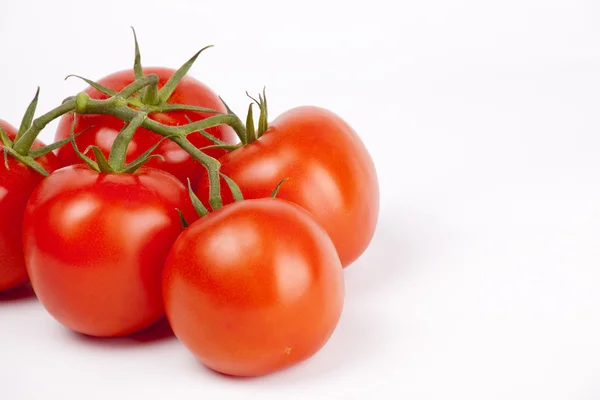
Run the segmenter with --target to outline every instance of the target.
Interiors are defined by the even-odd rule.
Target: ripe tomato
[[[311,356],[327,342],[338,322],[342,310],[344,291],[343,270],[333,245],[327,234],[304,209],[283,200],[269,199],[243,200],[221,208],[190,225],[180,236],[174,245],[165,264],[163,290],[166,314],[175,334],[206,366],[225,374],[241,376],[254,376],[266,374],[290,366]]]
[[[164,262],[173,243],[183,229],[176,208],[181,209],[188,219],[194,219],[187,191],[183,184],[170,174],[153,168],[143,167],[134,174],[118,174],[98,173],[82,164],[63,168],[50,175],[32,194],[27,205],[23,225],[23,239],[26,263],[33,288],[42,304],[53,317],[72,330],[92,336],[118,336],[132,333],[152,324],[164,315],[161,294],[161,279]]]
[[[15,287],[27,281],[27,273],[24,260],[22,240],[22,221],[27,201],[30,195],[39,183],[43,180],[44,176],[11,157],[8,158],[8,170],[5,166],[2,149],[2,143],[0,142],[0,264],[0,291]],[[35,160],[50,173],[60,167],[58,160],[52,152]],[[16,129],[1,119],[0,124],[10,139],[14,140],[17,134]],[[37,140],[31,148],[38,148],[43,147],[43,143]]]
[[[379,210],[379,189],[375,167],[367,150],[355,131],[337,115],[322,108],[305,106],[292,109],[284,113],[269,124],[269,129],[257,140],[221,157],[222,172],[233,179],[238,184],[246,198],[266,198],[281,179],[290,178],[282,185],[277,197],[296,203],[309,211],[328,233],[336,247],[343,266],[348,266],[362,254],[368,246],[375,231]],[[208,197],[208,180],[202,176],[197,189],[199,199],[206,202]],[[233,199],[227,190],[222,190],[224,204],[232,203]]]
[[[123,121],[109,115],[79,115],[74,132],[81,132],[90,128],[77,138],[78,145],[82,150],[91,145],[97,145],[107,157],[115,138],[124,125]],[[188,176],[194,185],[198,181],[198,177],[204,173],[204,168],[176,144],[165,139],[154,153],[164,156],[164,161],[156,158],[146,165],[167,171],[186,184]],[[169,99],[167,103],[183,104],[208,108],[226,113],[226,108],[215,93],[205,85],[190,76],[184,76]],[[132,161],[158,142],[162,136],[140,127],[128,147],[127,162]],[[150,114],[151,118],[166,125],[175,126],[189,124],[186,116],[193,122],[215,115],[193,111],[175,111],[167,113]],[[130,69],[109,75],[97,82],[111,90],[119,91],[134,81],[134,72]],[[229,126],[221,125],[206,130],[211,134],[228,143],[236,144],[237,136]],[[63,165],[80,164],[81,160],[75,153],[72,146],[63,146],[56,154]],[[59,141],[69,137],[73,121],[73,114],[67,114],[60,119],[55,139]],[[145,75],[156,74],[159,78],[159,90],[176,70],[165,68],[150,67],[143,69]],[[214,144],[197,132],[186,136],[194,146],[200,148]],[[85,91],[92,99],[104,99],[109,97],[90,86]],[[205,153],[216,158],[225,152],[219,149],[208,149]]]

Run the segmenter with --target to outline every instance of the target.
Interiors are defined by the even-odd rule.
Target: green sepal
[[[257,137],[260,138],[266,131],[268,127],[267,124],[268,124],[267,119],[266,100],[265,102],[264,97],[259,94],[260,108],[260,114],[258,124],[258,128]]]
[[[155,158],[159,158],[163,161],[164,161],[164,157],[162,155],[158,154],[153,154],[155,155],[151,155],[144,158],[139,157],[131,163],[126,166],[123,170],[119,171],[121,173],[127,173],[132,174],[134,173],[151,160]]]
[[[214,46],[210,45],[205,47],[200,50],[177,70],[169,79],[161,89],[159,92],[159,104],[163,104],[166,103],[181,80],[185,76],[196,60],[201,53],[205,50]]]
[[[65,80],[71,77],[74,77],[82,80],[92,87],[104,94],[111,97],[116,95],[118,94],[117,92],[89,79],[80,76],[78,75],[72,74],[65,77]]]
[[[158,156],[164,160],[164,157],[159,154],[151,155],[158,147],[163,142],[173,136],[164,136],[155,144],[147,150],[141,154],[137,158],[127,165],[126,165],[123,171],[124,173],[126,169],[134,168],[134,170],[138,170],[142,165],[146,164],[145,158],[148,158]]]
[[[100,172],[109,173],[114,173],[115,171],[111,166],[105,156],[102,152],[98,146],[92,145],[88,147],[84,153],[86,153],[91,149],[94,154],[98,166],[100,170]]]
[[[62,140],[40,148],[34,149],[29,150],[29,156],[35,159],[43,156],[71,142],[71,138],[67,138]],[[95,126],[88,126],[79,133],[74,135],[75,138],[82,134],[86,131],[94,127]]]
[[[7,147],[3,147],[3,151],[4,165],[6,170],[10,170],[10,169],[8,161],[8,156],[9,148]]]
[[[260,108],[261,104],[257,99],[252,96],[246,91],[246,95]]]
[[[191,183],[188,177],[187,181],[188,185],[188,190],[191,201],[193,206],[200,217],[204,217],[205,216],[209,213],[207,209],[194,192],[191,186]]]
[[[98,164],[90,158],[85,155],[86,154],[81,153],[77,145],[75,140],[74,129],[76,124],[76,120],[77,116],[75,115],[71,126],[70,133],[70,140],[72,144],[75,153],[79,157],[92,169],[97,172],[101,172],[100,171]]]
[[[268,128],[268,107],[266,93],[266,87],[263,87],[263,99],[264,119],[264,130],[265,132]]]
[[[133,33],[135,46],[134,70],[135,78],[136,80],[142,78],[143,76],[143,71],[141,63],[141,56],[138,42],[136,32],[133,26],[131,28]]]
[[[279,182],[273,191],[270,196],[272,198],[276,198],[277,195],[279,191],[282,184],[290,178],[284,178]]]
[[[220,172],[219,171],[219,175],[224,179],[228,186],[230,190],[235,201],[240,201],[244,200],[244,198],[241,191],[239,187],[235,182],[235,181],[226,175]]]
[[[10,170],[8,163],[8,155],[10,155],[23,164],[31,168],[37,172],[44,176],[48,176],[49,174],[42,166],[29,156],[24,156],[20,154],[13,149],[8,147],[4,147],[5,166],[7,170]]]
[[[33,99],[30,103],[27,109],[23,118],[15,141],[19,139],[31,126],[35,113],[37,107],[40,90],[39,86]]]
[[[253,111],[253,103],[250,103],[247,116],[246,125],[246,132],[247,142],[250,143],[254,142],[256,139],[256,133],[254,124]]]
[[[184,230],[189,226],[189,224],[185,218],[185,217],[180,209],[176,208],[177,213],[178,212],[180,220]]]
[[[264,134],[268,128],[268,111],[266,95],[266,88],[264,86],[262,96],[260,93],[258,100],[250,95],[246,91],[246,95],[251,99],[259,106],[260,112],[258,124],[258,130],[256,134],[256,138],[260,138]]]
[[[8,147],[12,147],[12,142],[2,127],[0,125],[0,139],[2,142],[3,146]]]
[[[150,159],[155,158],[160,158],[164,160],[164,157],[161,155],[151,155],[158,147],[163,141],[167,140],[172,136],[167,136],[161,138],[158,142],[146,151],[139,156],[129,164],[124,167],[121,172],[128,173],[132,173],[138,170],[142,166],[147,163]]]

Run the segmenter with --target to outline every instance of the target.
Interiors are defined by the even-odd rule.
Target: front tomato
[[[240,201],[222,208],[201,218],[184,231],[174,245],[165,265],[163,291],[166,313],[176,336],[207,366],[222,373],[241,376],[263,375],[295,364],[311,356],[326,343],[336,326],[341,315],[344,293],[343,270],[334,246],[327,234],[312,218],[309,213],[294,204],[278,199],[258,199]]]
[[[134,174],[120,174],[98,173],[83,165],[64,167],[50,175],[33,193],[27,205],[23,226],[23,240],[26,264],[34,290],[42,304],[53,317],[72,330],[92,336],[118,336],[132,333],[152,324],[164,315],[161,294],[161,275],[165,259],[173,243],[183,229],[176,208],[181,209],[188,219],[193,218],[191,204],[184,185],[167,172],[144,167]]]

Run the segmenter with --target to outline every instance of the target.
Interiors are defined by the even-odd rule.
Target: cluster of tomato
[[[379,212],[379,190],[374,163],[356,132],[337,115],[322,108],[307,106],[290,109],[269,123],[265,93],[251,103],[246,121],[242,122],[212,90],[186,73],[200,52],[179,69],[142,68],[136,40],[136,61],[133,69],[114,73],[96,82],[86,80],[90,87],[34,121],[37,96],[29,107],[18,130],[0,120],[3,160],[0,164],[0,292],[30,282],[37,297],[48,312],[63,325],[82,334],[114,338],[141,330],[166,317],[178,339],[207,367],[229,375],[254,376],[272,372],[309,358],[327,342],[341,317],[344,295],[343,269],[363,254],[373,236]],[[60,117],[55,143],[46,147],[36,139],[46,124]],[[261,113],[255,125],[253,110],[257,105]]]

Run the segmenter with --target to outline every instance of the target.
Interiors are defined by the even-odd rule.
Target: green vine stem
[[[239,117],[229,110],[226,114],[218,114],[202,120],[179,126],[169,126],[146,117],[155,110],[145,109],[135,109],[130,107],[132,96],[145,89],[155,87],[158,82],[158,75],[150,74],[136,80],[118,93],[104,100],[91,99],[87,93],[81,92],[74,97],[67,98],[60,106],[33,120],[30,127],[14,142],[13,147],[14,152],[21,155],[27,155],[39,133],[53,120],[71,112],[78,114],[97,114],[110,115],[136,127],[141,126],[173,141],[203,165],[209,174],[210,187],[209,196],[209,203],[214,211],[222,206],[222,200],[220,196],[220,165],[219,161],[207,155],[197,148],[187,139],[187,135],[196,132],[202,132],[209,128],[225,124],[233,128],[242,142],[246,142],[246,127]],[[117,152],[111,161],[118,167],[123,162],[121,152]],[[173,109],[187,109],[186,105],[173,105]],[[127,134],[131,136],[136,129],[129,129]],[[150,106],[148,108],[157,108],[162,106]],[[168,108],[169,104],[161,107]]]
[[[108,163],[115,170],[120,171],[124,169],[125,167],[127,151],[127,147],[133,138],[135,132],[142,124],[147,115],[139,113],[132,120],[116,137],[113,143],[109,156]]]
[[[195,147],[186,137],[190,133],[206,129],[223,124],[233,124],[240,119],[230,114],[222,114],[181,126],[174,127],[165,125],[148,118],[143,118],[141,126],[163,136],[168,137],[203,165],[208,172],[210,181],[209,202],[214,211],[222,206],[222,200],[220,196],[220,181],[219,177],[220,163],[215,159],[207,155]],[[130,108],[122,97],[117,96],[104,100],[98,100],[90,99],[86,93],[80,93],[74,98],[69,99],[55,109],[33,121],[32,125],[14,145],[17,152],[21,149],[26,153],[41,130],[54,119],[69,112],[75,112],[79,114],[102,114],[114,116],[128,123],[140,119],[140,115],[146,116],[144,112]],[[138,90],[142,89],[144,85],[137,85]]]

